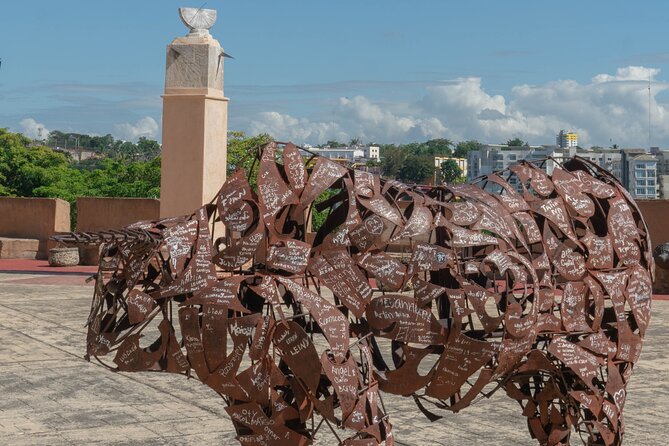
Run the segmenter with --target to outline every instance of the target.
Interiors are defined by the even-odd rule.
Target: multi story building
[[[578,147],[578,137],[577,133],[573,132],[566,132],[565,130],[561,130],[556,136],[556,145],[562,148]]]
[[[657,181],[657,156],[645,153],[627,158],[626,173],[627,182],[625,185],[627,189],[634,198],[641,199],[657,199],[659,187]]]
[[[657,171],[658,175],[669,175],[669,151],[665,150],[660,150],[659,147],[651,147],[651,155],[654,155],[657,159]]]
[[[589,160],[613,173],[618,179],[622,179],[621,153],[615,150],[597,149],[582,150],[575,147],[564,148],[557,146],[544,145],[540,146],[518,146],[496,145],[484,145],[477,151],[469,152],[467,177],[469,181],[479,176],[506,169],[511,165],[521,160],[525,160],[540,164],[550,175],[556,164],[576,155]]]
[[[467,179],[471,181],[479,176],[488,174],[497,171],[503,170],[521,160],[542,162],[547,172],[551,173],[555,165],[555,162],[570,155],[571,151],[562,149],[557,146],[513,146],[493,144],[490,144],[481,146],[480,150],[469,152],[467,166]]]
[[[658,184],[659,188],[658,193],[658,198],[666,200],[669,199],[669,174],[658,174]]]
[[[629,166],[633,166],[632,161],[635,157],[644,155],[646,154],[646,150],[642,148],[624,148],[619,151],[621,155],[621,175],[620,180],[624,187],[634,196],[634,192],[630,189],[630,185],[634,186],[632,177],[630,178],[633,173],[633,168],[631,171]]]
[[[526,160],[539,165],[550,174],[557,164],[569,157],[578,156],[588,160],[611,172],[623,185],[635,199],[656,199],[661,196],[669,199],[669,151],[663,151],[653,147],[650,154],[644,148],[627,148],[618,150],[597,148],[583,149],[573,147],[545,146],[513,146],[489,144],[482,146],[479,150],[470,152],[468,156],[468,162],[467,179],[470,181],[480,176],[505,169],[511,165],[521,160]]]
[[[350,162],[348,163],[360,162],[364,162],[369,160],[380,161],[380,148],[377,146],[370,146],[336,147],[332,148],[328,147],[324,148],[320,148],[307,146],[306,148],[312,152],[332,160]]]
[[[657,160],[657,174],[658,194],[658,198],[665,199],[669,199],[669,151],[665,150],[660,150],[659,147],[651,147],[651,154],[655,156]]]
[[[622,156],[620,151],[611,149],[583,149],[575,151],[575,155],[589,160],[612,173],[616,178],[622,181],[622,167],[621,162]]]
[[[365,157],[368,159],[372,159],[376,161],[380,161],[380,147],[378,146],[366,146],[365,148],[364,146],[365,153]]]

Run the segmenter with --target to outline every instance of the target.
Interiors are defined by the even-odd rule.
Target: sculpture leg
[[[531,435],[542,445],[556,446],[570,444],[571,428],[576,421],[577,417],[568,396],[564,391],[564,387],[560,381],[559,375],[549,370],[538,370],[527,373],[520,373],[508,379],[505,389],[509,396],[519,402],[523,410],[523,415],[527,417],[528,428]]]

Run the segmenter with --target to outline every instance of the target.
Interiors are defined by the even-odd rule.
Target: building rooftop
[[[632,157],[633,160],[638,161],[656,161],[657,159],[655,155],[647,154],[642,154]]]

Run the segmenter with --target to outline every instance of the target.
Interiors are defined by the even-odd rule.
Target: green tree
[[[78,196],[137,197],[158,197],[160,184],[160,158],[156,157],[148,161],[131,161],[121,158],[107,158],[90,165],[76,165],[63,154],[41,146],[29,147],[30,140],[22,135],[10,133],[5,129],[0,129],[0,195],[11,196],[60,198],[71,202],[72,224],[76,223],[76,209],[74,205]]]
[[[140,137],[136,145],[138,155],[137,159],[145,161],[151,160],[155,158],[160,155],[161,151],[161,146],[157,141],[145,138],[146,137]]]
[[[0,129],[0,194],[7,196],[33,196],[33,189],[51,183],[69,172],[69,159],[64,155],[42,146],[29,147],[30,140],[22,135],[11,133],[4,129]]]
[[[90,144],[89,149],[100,152],[104,152],[106,148],[111,146],[115,140],[111,134],[107,134],[103,136],[93,136],[90,140]]]
[[[454,152],[453,156],[457,158],[467,158],[469,153],[470,152],[479,150],[483,145],[479,141],[475,140],[468,140],[466,141],[462,141],[458,143]]]
[[[453,152],[453,142],[448,139],[441,138],[427,141],[418,145],[417,154],[423,155],[438,156],[452,156]]]
[[[399,178],[404,182],[423,183],[434,175],[434,158],[426,155],[421,155],[409,154],[406,158],[399,172]]]
[[[49,132],[46,140],[46,144],[50,146],[60,146],[64,148],[65,142],[68,138],[68,135],[58,130],[54,130]]]
[[[136,145],[129,141],[115,140],[109,149],[109,156],[120,159],[127,160],[134,160],[137,156],[137,149]]]
[[[257,150],[260,146],[274,140],[271,136],[265,133],[250,137],[246,136],[244,132],[236,131],[228,131],[227,161],[227,171],[230,175],[236,168],[242,168],[246,170],[247,174],[253,165],[257,154]],[[252,174],[251,179],[256,178]],[[257,169],[257,162],[254,167]]]
[[[450,184],[455,184],[464,175],[457,163],[454,159],[448,159],[441,163],[441,173],[443,181]]]
[[[517,137],[507,141],[506,145],[511,146],[528,146],[530,145],[526,142],[521,140],[521,139]]]
[[[381,169],[383,176],[390,178],[396,178],[402,168],[407,157],[407,150],[392,145],[384,146],[381,150]]]
[[[347,145],[336,140],[329,140],[325,143],[317,146],[317,147],[322,148],[330,147],[331,148],[342,147]]]

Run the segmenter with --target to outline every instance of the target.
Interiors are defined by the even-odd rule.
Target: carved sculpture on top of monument
[[[287,144],[270,143],[259,150],[251,173],[235,172],[209,203],[187,215],[131,225],[122,231],[69,235],[58,239],[67,242],[101,242],[103,251],[88,324],[87,353],[117,371],[161,371],[194,376],[223,397],[241,444],[310,445],[319,429],[329,426],[341,445],[394,445],[393,427],[383,404],[382,392],[413,398],[418,409],[435,422],[445,410],[456,412],[500,389],[519,403],[531,434],[541,445],[567,445],[574,438],[590,445],[619,445],[623,440],[626,391],[650,318],[653,259],[646,226],[635,202],[613,176],[585,159],[554,160],[552,173],[526,161],[464,185],[413,187],[364,172],[351,170]],[[315,234],[308,234],[306,222],[313,212],[326,212],[325,222]],[[390,248],[402,243],[411,255],[399,255]],[[226,226],[225,236],[215,233],[216,221]]]
[[[216,10],[197,8],[187,8],[183,7],[179,9],[179,15],[182,21],[190,30],[189,34],[194,35],[209,35],[209,30],[214,24],[216,22],[217,14]]]
[[[209,29],[216,22],[216,10],[189,8],[180,8],[179,13],[181,20],[189,28],[189,33],[185,36],[176,38],[168,48],[167,69],[165,86],[166,90],[172,88],[206,88],[223,90],[223,67],[221,59],[227,56],[216,39],[211,36]]]

